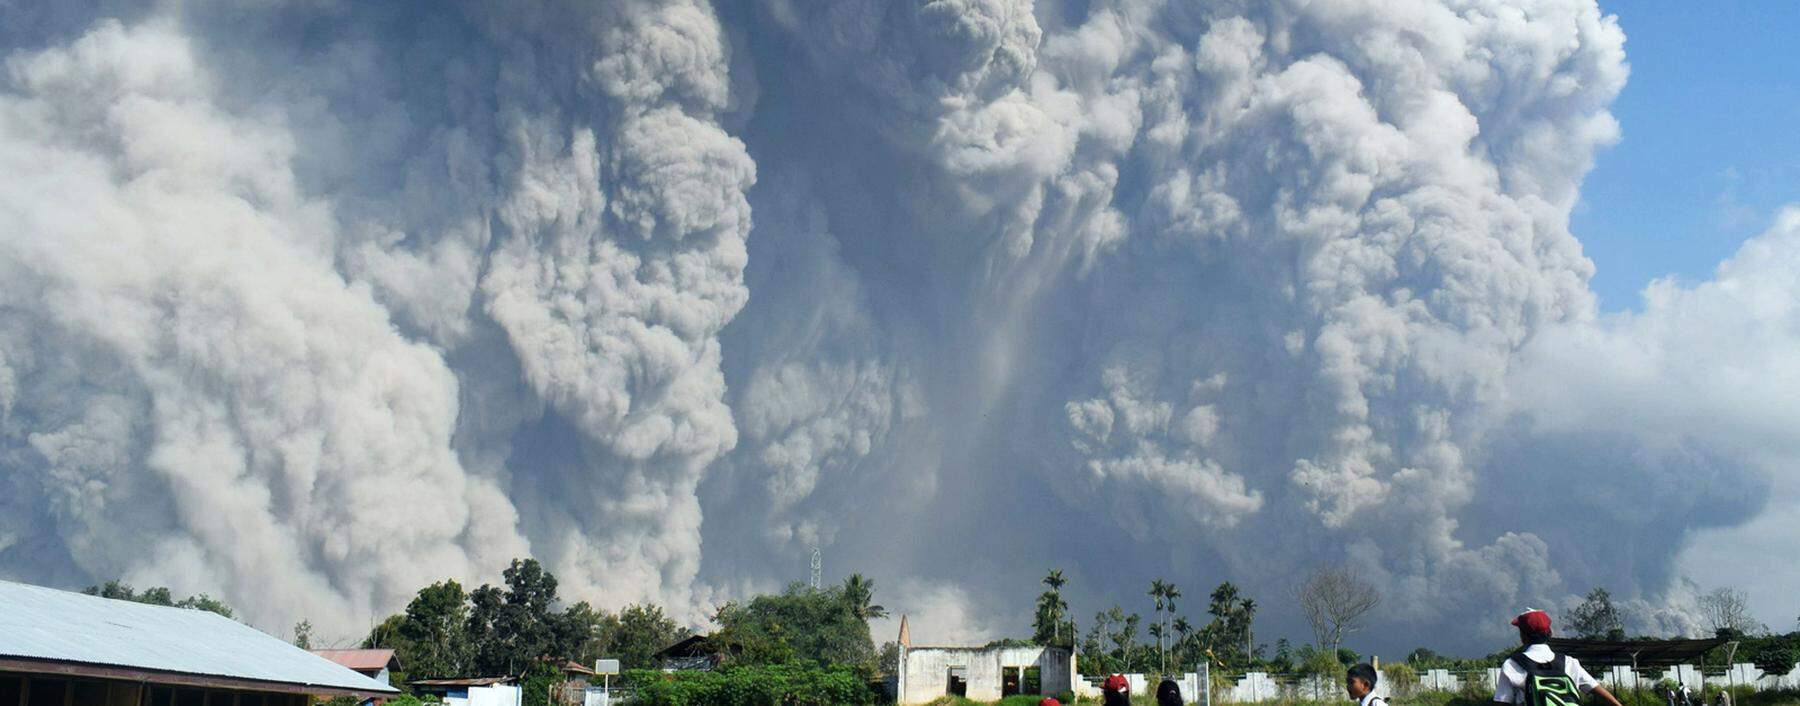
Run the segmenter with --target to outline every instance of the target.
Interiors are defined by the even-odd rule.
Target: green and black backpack
[[[1524,672],[1525,706],[1580,706],[1583,698],[1574,681],[1565,670],[1565,655],[1558,654],[1549,662],[1536,662],[1520,651],[1508,658]]]

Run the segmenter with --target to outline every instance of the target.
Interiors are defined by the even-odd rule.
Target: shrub
[[[767,666],[739,666],[711,672],[684,672],[668,675],[627,674],[627,678],[637,690],[636,704],[651,706],[824,706],[873,704],[877,696],[855,670],[844,668],[823,668],[801,665],[771,665]]]
[[[1381,666],[1381,679],[1387,683],[1389,692],[1394,698],[1405,698],[1411,696],[1419,684],[1419,675],[1410,665],[1403,663],[1394,663]]]

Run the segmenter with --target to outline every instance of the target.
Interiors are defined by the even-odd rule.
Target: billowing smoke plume
[[[0,105],[0,574],[73,585],[116,576],[223,594],[269,626],[304,617],[346,635],[440,576],[483,579],[516,554],[544,558],[572,595],[608,605],[654,598],[697,621],[714,601],[802,577],[810,548],[823,547],[831,576],[857,569],[898,590],[888,607],[927,612],[949,638],[1017,628],[1043,569],[1066,569],[1078,610],[1134,600],[1151,577],[1199,590],[1228,578],[1247,585],[1283,630],[1298,630],[1280,595],[1309,566],[1352,560],[1385,592],[1384,613],[1407,631],[1442,626],[1478,645],[1521,605],[1563,605],[1596,584],[1629,599],[1644,630],[1692,631],[1673,560],[1694,529],[1753,517],[1800,448],[1785,440],[1795,388],[1797,216],[1788,214],[1705,284],[1654,284],[1642,312],[1600,317],[1568,218],[1594,154],[1620,132],[1606,108],[1626,80],[1622,31],[1590,1],[1193,3],[988,0],[540,3],[433,7],[207,4],[120,12],[108,4],[11,11]]]

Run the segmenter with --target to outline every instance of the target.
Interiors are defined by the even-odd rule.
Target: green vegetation
[[[876,656],[866,620],[858,617],[859,611],[866,615],[871,608],[867,602],[873,585],[854,575],[845,585],[816,591],[795,581],[780,594],[757,596],[747,603],[731,602],[720,608],[713,620],[720,627],[712,638],[714,646],[725,654],[728,664],[760,666],[805,662],[854,669],[866,679],[876,674]],[[845,588],[858,588],[858,593],[847,592]]]
[[[873,704],[878,696],[855,670],[800,664],[779,664],[762,666],[732,666],[713,671],[687,671],[668,674],[651,670],[636,670],[625,675],[625,683],[637,692],[632,703],[647,706],[823,706]]]
[[[363,642],[364,647],[393,647],[413,678],[522,675],[523,702],[529,706],[547,705],[563,677],[557,663],[566,659],[585,665],[600,657],[618,658],[642,689],[640,703],[689,705],[870,703],[876,696],[869,686],[879,667],[866,620],[886,613],[874,600],[874,583],[857,574],[841,585],[818,591],[793,583],[784,592],[726,604],[713,616],[718,629],[710,638],[710,646],[726,656],[720,671],[667,675],[655,671],[654,654],[690,634],[655,605],[630,605],[616,614],[581,603],[561,607],[555,577],[532,559],[518,559],[504,573],[502,586],[484,585],[470,592],[451,579],[422,588],[403,612],[384,619]],[[296,639],[311,634],[296,627]]]
[[[124,600],[147,604],[209,611],[231,619],[235,617],[232,609],[223,602],[203,593],[175,601],[169,588],[165,587],[153,587],[138,593],[129,585],[117,580],[109,580],[102,585],[85,587],[83,593],[111,599]]]
[[[410,678],[424,679],[521,674],[541,658],[569,659],[585,665],[602,656],[618,658],[626,668],[650,667],[652,653],[685,636],[686,632],[663,614],[661,607],[632,605],[617,614],[595,609],[583,601],[557,611],[557,579],[532,559],[517,559],[503,572],[504,588],[486,584],[469,593],[455,580],[441,581],[421,589],[404,611],[382,621],[361,644],[365,648],[385,647],[395,649]]]
[[[1048,588],[1037,600],[1032,642],[1068,648],[1074,645],[1076,634],[1074,621],[1068,618],[1069,604],[1062,598],[1061,589],[1067,582],[1060,570],[1050,570],[1042,582]]]

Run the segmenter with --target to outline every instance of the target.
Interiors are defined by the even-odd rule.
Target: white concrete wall
[[[926,703],[947,694],[949,669],[962,667],[968,698],[980,701],[992,701],[1002,698],[1003,669],[1037,667],[1040,671],[1040,686],[1047,694],[1074,690],[1073,656],[1068,650],[1035,646],[1027,647],[965,648],[916,647],[903,649],[897,684],[897,699],[900,704]]]
[[[520,686],[498,685],[474,687],[469,689],[467,702],[466,706],[521,706],[522,690]]]
[[[1591,673],[1610,688],[1627,689],[1636,686],[1651,688],[1662,679],[1684,682],[1697,693],[1702,685],[1721,686],[1733,685],[1760,690],[1800,686],[1800,664],[1785,674],[1766,674],[1749,663],[1737,663],[1724,675],[1702,677],[1698,666],[1690,665],[1667,669],[1660,679],[1634,675],[1630,667],[1619,667]],[[1279,700],[1284,686],[1268,673],[1250,672],[1237,680],[1232,687],[1219,689],[1215,696],[1214,702],[1249,703]],[[1437,668],[1420,674],[1419,690],[1456,691],[1463,689],[1465,680],[1479,679],[1480,683],[1474,687],[1488,691],[1498,677],[1499,668],[1490,668],[1479,674],[1453,673]],[[1341,681],[1335,679],[1286,687],[1298,690],[1298,697],[1309,699],[1316,692],[1333,698],[1342,697]],[[1388,695],[1388,684],[1382,680],[1377,687],[1377,695]],[[1188,681],[1182,680],[1184,698],[1189,698]],[[1133,680],[1134,688],[1141,682]]]

